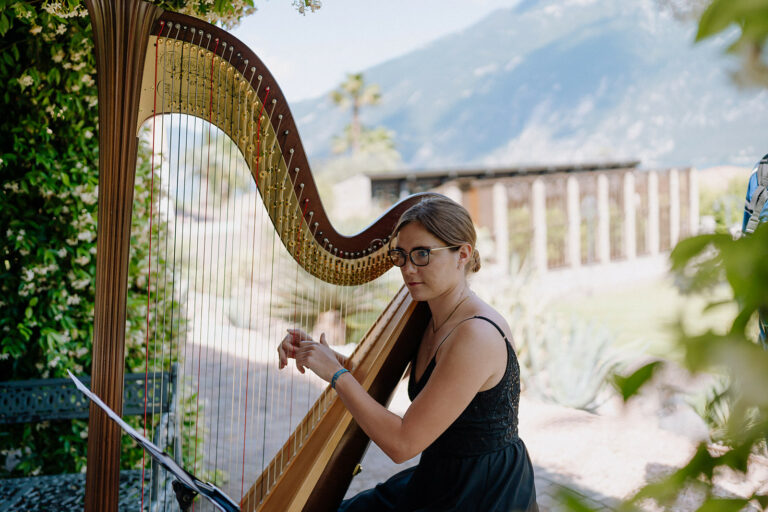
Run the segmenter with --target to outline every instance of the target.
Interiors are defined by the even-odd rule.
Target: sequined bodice
[[[520,374],[518,362],[511,344],[503,337],[507,350],[507,363],[505,373],[497,385],[490,389],[478,392],[463,412],[436,441],[425,450],[424,455],[463,456],[479,455],[501,449],[518,439],[518,412],[520,389]],[[413,400],[426,385],[436,364],[433,356],[420,380],[416,381],[412,364],[411,377],[408,387],[409,397]],[[491,323],[504,335],[495,323],[484,317],[475,317]]]

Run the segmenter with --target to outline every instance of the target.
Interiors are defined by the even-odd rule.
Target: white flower
[[[83,231],[78,234],[78,240],[90,242],[93,240],[94,236],[93,232],[89,231]]]
[[[86,130],[84,133],[84,135],[86,139],[90,139],[93,137],[93,133],[89,130]]]
[[[67,253],[66,249],[65,248],[61,248],[58,252],[57,250],[57,255],[61,258],[65,257]]]
[[[39,34],[42,30],[42,27],[40,26],[34,26],[28,31],[32,34],[35,35]]]
[[[7,360],[9,358],[10,354],[8,353],[0,353],[0,360]]]
[[[94,79],[88,74],[84,74],[81,80],[86,86],[93,86],[95,83]]]
[[[48,363],[49,367],[54,368],[58,365],[60,361],[60,357],[57,355]]]
[[[76,289],[81,290],[89,286],[90,284],[90,278],[80,280],[72,282],[72,286]]]
[[[90,261],[90,256],[86,254],[75,259],[75,263],[79,265],[85,265],[89,263]]]
[[[63,60],[64,56],[64,52],[61,50],[59,50],[56,54],[52,56],[52,60],[57,63],[59,63]]]
[[[49,136],[50,135],[54,132],[49,128],[51,127],[46,127],[46,132]]]
[[[67,297],[67,305],[76,305],[80,303],[81,302],[81,298],[77,295],[74,295]]]
[[[29,75],[26,74],[21,76],[18,80],[18,82],[22,90],[23,90],[27,87],[31,86],[34,82],[34,79]]]
[[[22,256],[26,256],[29,255],[30,251],[24,248],[23,248],[19,250],[19,252]]]

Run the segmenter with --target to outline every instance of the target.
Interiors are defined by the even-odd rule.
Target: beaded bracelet
[[[338,370],[333,376],[331,380],[331,386],[334,390],[337,381],[339,377],[345,373],[346,373],[350,371],[345,368],[341,368],[343,369]]]

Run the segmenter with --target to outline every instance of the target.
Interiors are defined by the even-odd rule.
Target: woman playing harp
[[[475,230],[469,215],[463,207],[447,198],[431,197],[411,207],[401,216],[393,233],[389,256],[393,264],[400,267],[405,284],[414,301],[427,301],[432,317],[412,360],[408,390],[412,403],[402,418],[392,413],[369,396],[344,366],[346,360],[327,345],[324,334],[317,343],[300,330],[290,330],[278,348],[281,369],[294,357],[300,372],[308,368],[333,386],[346,407],[366,434],[395,462],[403,462],[421,453],[420,464],[395,475],[385,482],[342,503],[338,511],[482,511],[537,510],[532,466],[524,445],[517,434],[517,415],[520,387],[518,363],[509,336],[510,329],[501,315],[473,293],[467,283],[467,274],[480,269]]]

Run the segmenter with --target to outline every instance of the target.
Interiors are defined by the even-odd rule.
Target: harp
[[[99,187],[96,296],[93,350],[92,388],[113,410],[122,411],[129,249],[139,128],[144,120],[169,119],[161,132],[177,130],[173,140],[158,139],[161,147],[180,145],[184,137],[202,145],[205,139],[179,127],[182,117],[208,130],[208,140],[227,139],[227,152],[241,154],[243,163],[234,170],[250,177],[258,210],[241,209],[239,216],[249,218],[261,215],[271,230],[272,252],[281,251],[298,267],[316,283],[330,283],[343,289],[377,281],[391,266],[386,257],[386,242],[399,215],[419,198],[413,197],[400,202],[355,237],[344,236],[334,229],[323,207],[291,114],[279,87],[257,56],[227,32],[194,18],[165,11],[139,0],[86,0],[94,32],[99,100]],[[246,466],[251,455],[243,448],[241,473],[229,475],[243,491],[232,493],[244,511],[335,510],[369,441],[328,388],[324,389],[280,446],[265,457],[255,477]],[[354,375],[380,403],[386,402],[400,377],[429,318],[427,306],[414,303],[402,287],[368,328],[352,357]],[[88,511],[117,510],[121,430],[91,404],[89,427],[86,505]],[[209,325],[203,334],[192,334],[190,357],[203,352],[199,344],[217,335],[217,328]],[[187,314],[191,318],[218,307],[202,299]],[[276,327],[268,335],[272,355],[280,336]],[[148,497],[142,508],[155,510],[165,508]],[[226,367],[218,373],[219,384],[230,385]],[[232,408],[226,412],[244,422],[248,407],[248,396],[242,417]],[[262,431],[266,435],[269,420],[266,397]],[[201,180],[192,196],[208,197]],[[208,429],[220,435],[221,423],[208,422]],[[236,442],[245,447],[249,435],[246,429]],[[168,278],[169,270],[155,269],[148,272]],[[257,296],[262,311],[273,303]],[[250,348],[253,343],[245,336],[239,346]],[[245,389],[253,388],[246,370]],[[260,398],[251,396],[251,409]],[[202,442],[201,454],[211,447]],[[172,250],[185,244],[171,243]],[[207,205],[201,223],[206,224]]]

